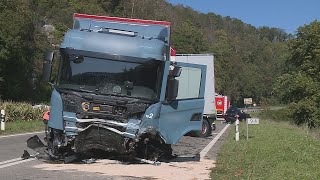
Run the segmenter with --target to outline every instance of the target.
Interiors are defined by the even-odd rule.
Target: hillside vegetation
[[[27,1],[19,0],[1,0],[0,6],[0,99],[5,100],[41,102],[49,100],[50,88],[47,84],[40,81],[41,77],[43,55],[46,49],[59,49],[59,45],[65,32],[72,27],[72,13],[81,13],[168,21],[172,22],[172,28],[171,45],[180,53],[212,53],[215,57],[215,76],[216,92],[231,97],[231,104],[242,106],[244,97],[252,97],[255,103],[265,105],[271,102],[289,104],[288,115],[296,124],[303,124],[307,123],[309,127],[318,127],[320,120],[320,62],[320,22],[315,21],[308,25],[300,27],[295,35],[288,34],[283,30],[272,27],[255,27],[245,23],[238,19],[222,16],[212,13],[203,14],[183,5],[173,5],[164,0],[31,0]]]
[[[213,53],[215,57],[215,70],[216,92],[231,96],[233,103],[242,104],[242,97],[253,97],[255,102],[259,102],[263,98],[271,97],[272,88],[275,78],[281,75],[287,54],[286,42],[290,36],[280,29],[266,27],[256,28],[237,19],[221,16],[213,13],[203,14],[181,5],[174,6],[163,0],[94,0],[90,1],[80,0],[32,0],[28,1],[2,0],[0,4],[0,83],[0,94],[2,99],[48,101],[48,87],[40,83],[43,52],[47,49],[57,48],[64,34],[72,25],[72,13],[82,13],[159,20],[172,21],[172,46],[177,49],[177,53]]]

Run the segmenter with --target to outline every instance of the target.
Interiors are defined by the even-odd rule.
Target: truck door
[[[182,136],[191,131],[197,130],[201,129],[204,104],[205,78],[206,80],[206,66],[204,65],[193,64],[178,62],[171,63],[167,62],[165,70],[168,72],[171,66],[177,66],[181,67],[181,76],[174,78],[179,81],[178,91],[178,95],[176,99],[168,102],[165,99],[164,89],[167,85],[167,76],[163,82],[161,98],[165,102],[161,104],[160,116],[159,121],[159,130],[162,136],[165,140],[167,144],[175,144]]]

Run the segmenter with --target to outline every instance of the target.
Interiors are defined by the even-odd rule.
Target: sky
[[[276,27],[284,30],[288,33],[294,34],[299,26],[303,26],[304,24],[308,24],[315,20],[320,20],[320,0],[169,0],[167,1],[173,4],[182,4],[188,6],[197,11],[204,13],[212,12],[216,14],[224,16],[228,16],[239,19],[245,23],[251,24],[256,27],[266,26],[271,27]]]

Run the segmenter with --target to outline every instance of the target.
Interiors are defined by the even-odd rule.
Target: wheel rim
[[[207,132],[207,127],[203,122],[202,126],[202,130],[201,133],[204,134]]]

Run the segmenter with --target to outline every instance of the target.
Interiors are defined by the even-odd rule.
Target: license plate
[[[94,105],[93,110],[96,111],[100,111],[100,107],[97,106],[96,108]]]

